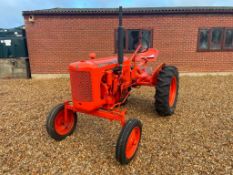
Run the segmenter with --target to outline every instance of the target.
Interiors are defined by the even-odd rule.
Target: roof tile
[[[233,7],[165,7],[144,7],[142,8],[125,8],[123,9],[123,13],[127,15],[142,14],[165,14],[163,15],[170,14],[222,14],[233,14]],[[28,11],[23,11],[23,15],[65,15],[69,14],[84,15],[94,15],[98,14],[107,15],[114,15],[118,14],[118,8],[55,8],[51,9],[40,10]]]

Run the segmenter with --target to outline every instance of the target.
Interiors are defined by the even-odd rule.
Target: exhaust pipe
[[[121,73],[122,67],[124,54],[123,51],[124,47],[123,49],[124,40],[123,42],[124,38],[124,28],[122,23],[123,9],[121,5],[119,8],[119,19],[118,34],[118,59],[119,69]]]

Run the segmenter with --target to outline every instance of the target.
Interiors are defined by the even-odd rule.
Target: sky
[[[124,7],[163,7],[186,6],[233,6],[233,0],[191,0],[193,1],[187,0],[116,0],[112,1],[108,0],[0,0],[0,28],[11,28],[23,25],[22,11],[29,10],[47,9],[52,8],[58,7],[63,8],[104,8],[113,7],[115,8],[121,5]]]

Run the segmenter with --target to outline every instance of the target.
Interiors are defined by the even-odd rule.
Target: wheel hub
[[[173,77],[171,81],[169,93],[169,106],[172,107],[174,105],[176,97],[177,89],[177,81],[176,77]]]
[[[73,127],[74,123],[74,119],[73,115],[72,117],[73,113],[72,111],[68,111],[67,114],[67,120],[65,123],[64,116],[64,110],[63,110],[59,112],[56,117],[55,120],[54,128],[58,134],[63,135],[65,135],[70,132]]]
[[[126,147],[126,155],[127,159],[130,159],[135,153],[137,149],[140,139],[140,129],[141,128],[137,127],[133,129],[130,134],[128,138],[127,144]]]

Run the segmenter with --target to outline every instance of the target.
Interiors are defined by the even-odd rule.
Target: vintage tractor
[[[121,111],[118,107],[124,104],[129,96],[132,89],[141,86],[148,86],[155,87],[156,91],[155,98],[155,108],[158,114],[162,116],[169,116],[173,114],[175,109],[178,95],[179,79],[177,68],[173,66],[166,66],[165,64],[161,64],[152,71],[147,63],[156,61],[159,51],[153,48],[148,48],[149,44],[142,40],[133,54],[130,58],[123,56],[123,41],[124,29],[122,25],[122,7],[119,7],[119,14],[118,41],[118,56],[113,56],[104,58],[96,59],[94,54],[91,54],[89,60],[84,60],[73,63],[69,65],[70,78],[72,95],[72,101],[67,101],[54,107],[51,111],[48,116],[46,125],[48,134],[54,139],[59,141],[64,139],[73,133],[76,127],[77,119],[77,113],[83,113],[107,119],[111,121],[115,120],[121,122],[122,128],[116,146],[116,159],[122,164],[128,164],[134,157],[138,149],[142,133],[142,123],[137,119],[131,119],[127,121],[125,119],[126,109]]]

